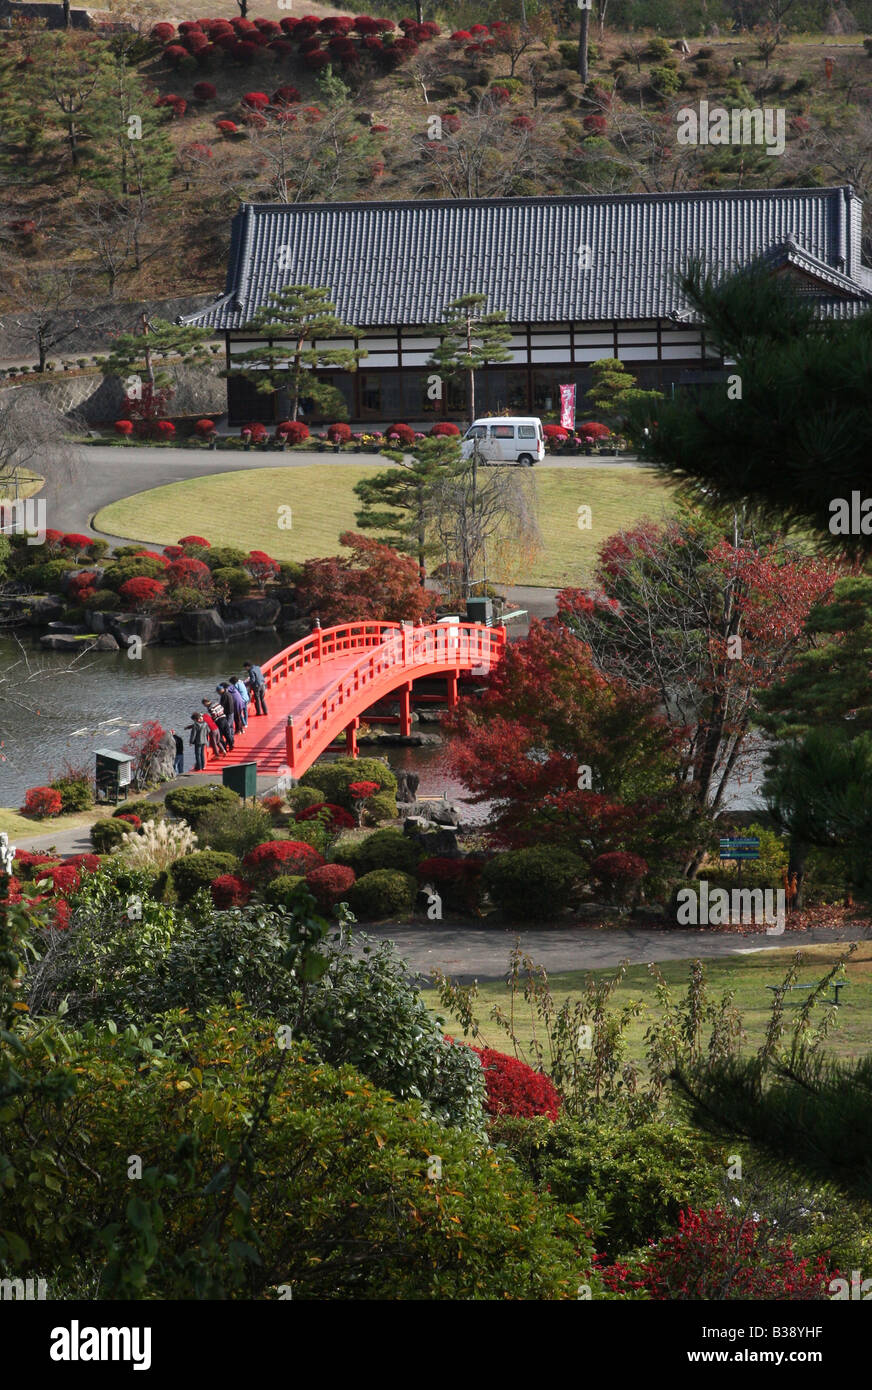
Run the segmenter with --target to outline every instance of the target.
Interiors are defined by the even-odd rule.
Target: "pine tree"
[[[592,363],[592,384],[585,397],[591,408],[616,424],[623,424],[628,414],[636,416],[664,399],[660,392],[643,390],[638,387],[636,377],[619,359],[605,358]]]
[[[115,341],[105,364],[104,373],[121,377],[127,391],[126,409],[148,421],[160,417],[173,393],[173,376],[166,368],[156,366],[155,357],[178,356],[187,362],[203,362],[207,357],[205,345],[209,335],[208,330],[192,326],[173,324],[161,319],[150,320],[143,314],[141,332],[120,335]]]
[[[268,338],[269,342],[234,356],[237,365],[224,374],[230,377],[244,377],[264,394],[287,391],[290,397],[290,419],[297,420],[302,395],[309,397],[324,410],[335,410],[339,416],[347,413],[344,401],[336,388],[319,380],[315,373],[318,368],[335,367],[353,373],[366,352],[360,349],[328,348],[320,344],[323,339],[359,338],[360,330],[341,321],[336,315],[329,288],[300,285],[289,285],[269,295],[270,302],[260,308],[246,328]]]
[[[363,530],[379,531],[378,540],[401,552],[417,557],[421,586],[426,580],[426,559],[439,548],[438,541],[428,534],[433,512],[435,492],[440,483],[458,468],[457,444],[447,439],[431,438],[419,443],[408,455],[398,451],[386,451],[388,457],[397,464],[395,468],[360,480],[353,489],[363,505],[356,515],[357,524]]]
[[[465,374],[467,385],[467,404],[471,423],[476,418],[475,389],[475,373],[489,363],[510,361],[512,355],[507,346],[511,336],[511,329],[503,311],[487,313],[481,312],[487,300],[485,294],[469,294],[452,301],[443,312],[444,323],[432,330],[441,337],[440,347],[434,352],[429,364],[438,368],[443,375],[448,377]]]
[[[153,96],[135,68],[128,65],[126,53],[122,50],[115,53],[100,76],[94,113],[89,121],[89,132],[93,142],[89,151],[89,182],[114,196],[135,199],[142,205],[149,199],[166,192],[169,188],[175,164],[175,156],[167,131],[166,111],[155,108]]]

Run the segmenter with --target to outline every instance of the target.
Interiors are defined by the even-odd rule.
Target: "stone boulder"
[[[70,633],[53,632],[43,634],[40,638],[40,646],[47,650],[72,652],[79,653],[86,650],[92,650],[96,644],[97,638],[93,636]]]
[[[155,761],[154,774],[157,780],[162,781],[170,780],[174,777],[175,743],[170,731],[165,731],[161,739]],[[181,729],[176,731],[182,733]]]
[[[403,770],[396,772],[397,786],[397,803],[415,802],[417,790],[419,783],[419,775],[413,772]]]
[[[441,800],[431,800],[415,801],[409,804],[407,811],[407,816],[419,817],[428,822],[451,827],[459,827],[462,821],[456,809],[445,800]]]
[[[144,646],[158,641],[160,629],[160,620],[152,615],[140,614],[107,614],[105,627],[116,639],[121,647],[126,649],[129,645],[129,637],[139,637]]]
[[[21,604],[23,612],[28,615],[29,621],[35,625],[40,625],[54,621],[60,618],[65,609],[65,605],[58,595],[40,595],[10,600],[9,603]]]
[[[250,620],[256,630],[273,628],[279,619],[282,606],[278,599],[270,598],[247,597],[228,602],[222,606],[222,614],[227,621]]]
[[[224,622],[217,610],[213,609],[193,610],[181,612],[178,617],[179,630],[184,641],[193,644],[223,643],[226,639]]]

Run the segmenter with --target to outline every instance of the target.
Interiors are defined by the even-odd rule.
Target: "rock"
[[[414,815],[416,816],[410,816],[405,819],[403,828],[404,834],[412,836],[426,833],[429,828],[430,823],[426,817]]]
[[[177,645],[181,644],[183,640],[179,626],[175,620],[161,620],[159,626],[159,633],[158,640],[161,645]]]
[[[273,628],[279,619],[282,607],[278,599],[250,597],[231,601],[221,607],[225,620],[232,621],[244,619],[250,620],[254,626],[252,630]]]
[[[225,641],[247,636],[257,630],[254,621],[249,618],[239,618],[234,620],[226,620],[222,619]]]
[[[51,634],[66,634],[81,635],[89,630],[78,624],[72,624],[59,621],[53,621],[48,624],[48,632]]]
[[[413,772],[403,770],[396,773],[397,783],[397,799],[398,803],[414,802],[415,800],[420,778],[418,774]]]
[[[70,633],[45,633],[40,638],[40,644],[45,650],[82,652],[84,650],[92,650],[96,644],[97,638],[94,634],[78,635]]]
[[[437,830],[430,830],[418,835],[419,842],[427,857],[438,857],[457,858],[462,857],[454,831],[447,828],[441,828]]]
[[[120,646],[114,636],[107,632],[104,632],[98,635],[94,644],[94,649],[98,651],[120,651]]]
[[[59,619],[66,606],[57,595],[40,595],[32,597],[10,600],[14,604],[20,603],[24,611],[35,625]]]
[[[416,817],[422,817],[428,821],[441,825],[457,827],[461,824],[460,817],[457,811],[445,799],[435,800],[417,800],[409,804],[407,814]]]
[[[104,573],[104,567],[89,564],[81,567],[95,575],[94,587],[99,588],[102,577]],[[73,570],[62,575],[60,585],[62,592],[67,593],[69,592],[70,581],[79,571]]]
[[[171,733],[167,730],[161,739],[155,761],[155,778],[160,781],[171,780],[174,776],[175,744]]]
[[[144,646],[154,642],[159,638],[160,622],[155,616],[140,614],[115,614],[107,615],[106,630],[110,631],[121,647],[126,649],[129,645],[128,639],[134,636],[139,637]]]
[[[683,54],[689,54],[691,50],[689,44],[686,39],[682,38],[672,45],[674,50]]]
[[[192,644],[218,643],[225,641],[225,625],[217,610],[213,609],[192,610],[179,613],[178,626],[183,639]]]
[[[404,735],[387,730],[375,730],[358,736],[358,744],[412,747],[437,745],[442,742],[437,735],[417,734]]]

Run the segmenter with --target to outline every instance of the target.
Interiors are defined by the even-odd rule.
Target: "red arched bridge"
[[[364,715],[367,723],[396,722],[392,717],[366,715],[372,706],[391,697],[399,702],[399,730],[405,736],[411,732],[411,702],[443,700],[438,694],[419,694],[412,690],[416,679],[445,676],[447,705],[456,705],[459,677],[485,675],[503,658],[507,629],[452,619],[425,626],[384,622],[359,622],[318,630],[283,650],[263,665],[268,715],[258,716],[250,705],[248,727],[236,737],[234,750],[217,758],[207,750],[206,769],[255,761],[259,774],[288,773],[297,780],[328,747],[344,733],[348,755],[357,757],[357,731]]]

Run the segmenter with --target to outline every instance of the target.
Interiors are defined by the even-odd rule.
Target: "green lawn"
[[[233,472],[174,483],[132,496],[103,508],[95,517],[95,526],[106,533],[156,544],[172,544],[191,529],[206,536],[212,543],[262,549],[283,561],[298,561],[336,553],[339,533],[354,528],[357,502],[352,489],[359,479],[390,466],[387,460],[380,464],[322,465]],[[597,546],[605,537],[645,516],[660,517],[670,508],[671,489],[642,469],[559,469],[545,465],[534,471],[543,548],[528,573],[509,576],[510,582],[556,587],[588,581]],[[579,529],[579,506],[591,507],[591,529]],[[292,528],[279,529],[280,508],[292,508]]]
[[[764,1039],[773,995],[765,986],[782,982],[797,948],[804,950],[798,983],[817,982],[846,949],[845,944],[800,946],[799,940],[796,948],[712,959],[703,962],[711,998],[718,1000],[726,989],[736,992],[734,1002],[743,1014],[747,1036],[745,1051],[754,1051]],[[825,1047],[843,1057],[866,1053],[872,1046],[872,942],[864,941],[846,964],[847,983],[842,991],[837,1025],[831,1032]],[[620,988],[611,997],[612,1010],[632,999],[643,1003],[643,1013],[632,1022],[626,1034],[629,1054],[637,1061],[644,1061],[643,1036],[652,1019],[661,1016],[653,980],[645,965],[630,966]],[[491,1007],[499,1002],[507,1013],[511,994],[505,982],[482,983],[476,1010],[485,1044],[506,1052],[512,1049],[507,1037],[490,1018]],[[567,998],[578,998],[588,973],[570,972],[550,975],[550,985],[558,1006]],[[682,997],[687,983],[690,960],[663,962],[659,967],[675,999]],[[532,1036],[529,1012],[520,997],[516,1004],[517,1033],[527,1041]],[[787,1018],[793,1018],[807,994],[797,990],[787,995]],[[436,992],[429,989],[422,995],[431,1009],[443,1014]],[[460,1038],[463,1030],[455,1018],[448,1018],[446,1031]],[[614,975],[613,969],[590,972],[599,977]],[[815,1016],[824,1013],[822,1005],[815,1005]]]
[[[107,818],[112,812],[104,808],[95,809],[38,820],[22,815],[17,808],[0,807],[0,829],[7,832],[12,842],[39,837],[46,837],[70,830],[88,827],[97,820]]]

